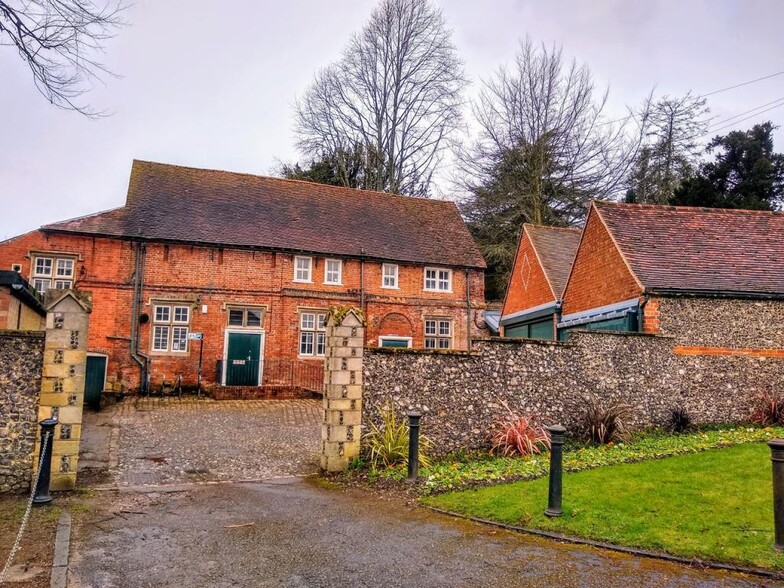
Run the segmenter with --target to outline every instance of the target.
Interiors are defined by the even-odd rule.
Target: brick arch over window
[[[392,335],[407,337],[413,337],[413,327],[410,321],[405,315],[398,313],[387,313],[382,319],[379,328],[379,336]]]

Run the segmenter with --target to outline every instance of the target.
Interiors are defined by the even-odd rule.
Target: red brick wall
[[[501,313],[501,317],[520,311],[532,308],[556,300],[555,296],[548,281],[527,233],[524,233],[520,240]]]
[[[294,283],[293,256],[288,254],[154,243],[147,244],[141,312],[153,317],[153,301],[158,300],[186,301],[191,308],[190,332],[204,332],[203,382],[215,382],[217,360],[223,358],[228,304],[264,305],[264,358],[298,360],[299,310],[304,308],[326,310],[333,305],[360,305],[362,262],[344,259],[341,286],[324,285],[324,257],[313,257],[313,284]],[[140,369],[130,356],[131,312],[133,295],[134,245],[127,241],[34,231],[0,244],[0,267],[9,267],[13,262],[22,264],[22,276],[30,277],[31,251],[56,251],[80,255],[75,267],[76,287],[93,292],[93,305],[89,334],[89,351],[108,354],[109,358],[107,379],[131,390],[138,388]],[[423,267],[399,264],[399,290],[381,288],[381,263],[364,262],[365,308],[368,318],[367,345],[377,346],[379,334],[392,334],[408,321],[415,348],[424,346],[424,318],[431,316],[452,318],[455,348],[467,349],[469,336],[479,336],[481,316],[473,310],[484,308],[483,272],[474,270],[468,272],[472,311],[470,327],[468,321],[465,270],[453,269],[452,293],[423,292]],[[181,370],[184,384],[196,384],[199,342],[191,341],[187,353],[163,354],[151,351],[152,321],[140,326],[139,351],[151,358],[151,381],[155,387],[164,377],[171,382]],[[320,364],[322,359],[301,359],[306,362]]]
[[[661,333],[660,314],[660,303],[659,298],[651,297],[643,307],[643,320],[642,331],[648,333]]]
[[[641,295],[642,289],[637,283],[614,244],[609,233],[593,207],[589,214],[582,239],[564,295],[562,314],[564,315],[591,309],[631,299]]]

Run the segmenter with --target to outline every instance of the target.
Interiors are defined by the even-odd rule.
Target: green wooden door
[[[226,373],[226,386],[255,386],[259,385],[261,334],[245,333],[228,333],[228,343]]]
[[[85,383],[85,390],[84,403],[90,407],[98,410],[100,407],[100,400],[104,387],[106,372],[107,358],[104,356],[87,356],[86,364]]]

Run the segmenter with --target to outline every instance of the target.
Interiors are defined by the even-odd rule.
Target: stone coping
[[[0,337],[6,337],[29,338],[34,338],[45,339],[45,331],[32,331],[16,330],[0,329]]]

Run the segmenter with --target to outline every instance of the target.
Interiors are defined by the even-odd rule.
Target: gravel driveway
[[[81,465],[85,475],[79,483],[89,482],[89,475],[102,467],[110,472],[100,482],[121,487],[223,481],[259,480],[283,476],[304,475],[317,471],[321,416],[321,402],[317,400],[212,401],[208,399],[159,399],[127,398],[119,404],[98,413],[86,413]]]

